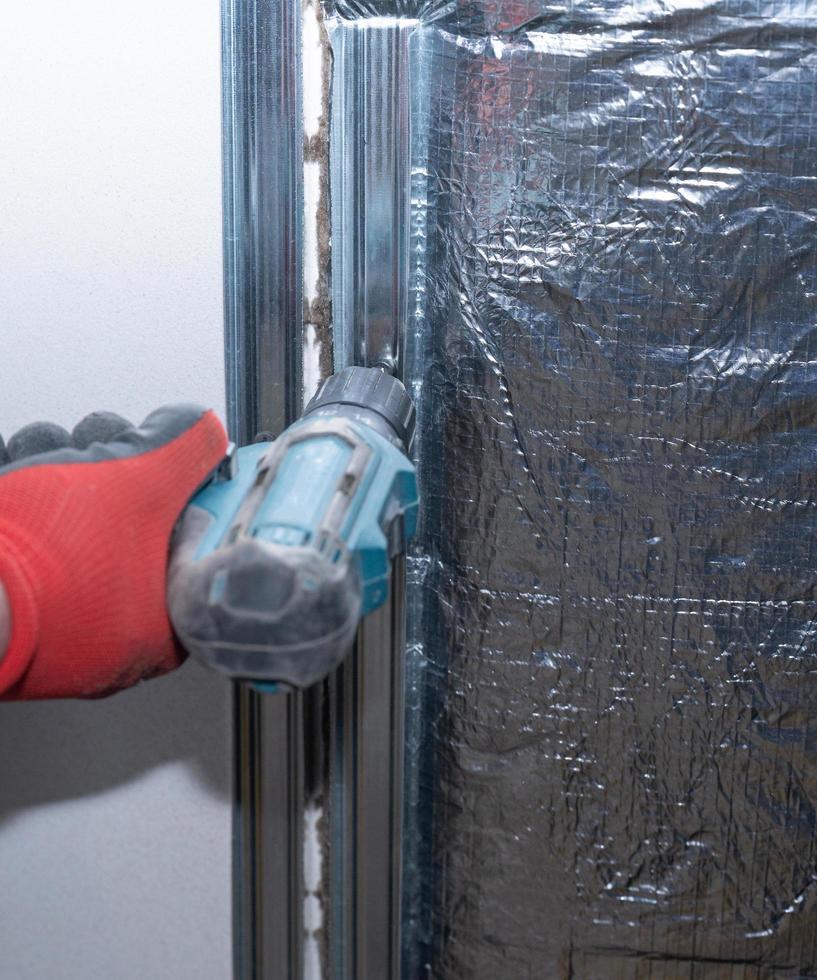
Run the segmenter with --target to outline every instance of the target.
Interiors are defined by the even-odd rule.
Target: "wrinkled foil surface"
[[[387,13],[420,18],[413,44],[412,281],[406,373],[419,407],[418,451],[424,512],[419,544],[409,562],[409,723],[404,926],[405,976],[452,980],[660,978],[796,978],[817,976],[817,346],[817,7],[802,0],[726,0],[722,2],[465,0],[458,5],[341,4],[335,12],[349,19]]]

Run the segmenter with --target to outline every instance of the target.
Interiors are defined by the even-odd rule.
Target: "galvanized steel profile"
[[[295,0],[224,0],[222,7],[223,52],[225,323],[228,423],[232,439],[243,445],[261,432],[276,435],[299,414],[301,402],[302,226],[303,145],[301,132],[300,3]],[[235,685],[234,939],[236,979],[301,977],[303,957],[303,916],[302,881],[304,772],[303,703],[301,696],[263,698],[244,684]]]
[[[363,624],[354,654],[336,675],[302,695],[260,696],[239,685],[236,698],[236,976],[269,980],[399,976],[402,800],[404,584],[401,565],[395,566],[390,603]],[[246,442],[260,429],[276,434],[299,412],[302,375],[303,132],[301,122],[300,6],[277,0],[263,4],[234,1],[225,6],[225,222],[228,392],[232,432]],[[409,206],[409,141],[405,25],[389,20],[368,31],[353,28],[347,44],[338,25],[332,25],[335,71],[329,180],[332,191],[332,290],[336,367],[350,363],[380,365],[399,374],[407,301],[406,278]]]

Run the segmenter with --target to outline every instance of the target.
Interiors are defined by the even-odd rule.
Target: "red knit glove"
[[[0,662],[0,698],[29,699],[106,695],[179,666],[185,655],[173,636],[166,609],[166,571],[171,532],[187,501],[224,455],[228,439],[215,414],[190,406],[162,408],[148,417],[141,427],[124,429],[112,442],[95,442],[85,450],[63,449],[30,457],[0,469],[0,579],[5,587],[11,611],[11,637]]]

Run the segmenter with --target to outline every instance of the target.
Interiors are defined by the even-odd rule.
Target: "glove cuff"
[[[0,653],[0,697],[4,696],[9,689],[19,681],[32,661],[36,649],[39,630],[39,620],[35,592],[26,570],[24,556],[0,523],[0,579],[7,596],[10,614],[10,636],[5,654]]]

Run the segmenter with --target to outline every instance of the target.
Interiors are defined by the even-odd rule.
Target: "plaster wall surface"
[[[72,427],[85,413],[105,407],[136,421],[161,404],[192,400],[224,411],[221,267],[219,6],[215,0],[144,0],[138,4],[46,0],[37,4],[8,4],[0,33],[0,307],[0,431],[7,437],[24,423],[45,418]],[[231,826],[229,690],[226,682],[190,663],[174,674],[103,701],[0,705],[0,976],[24,980],[111,978],[198,980],[229,977],[231,958],[230,846]]]

